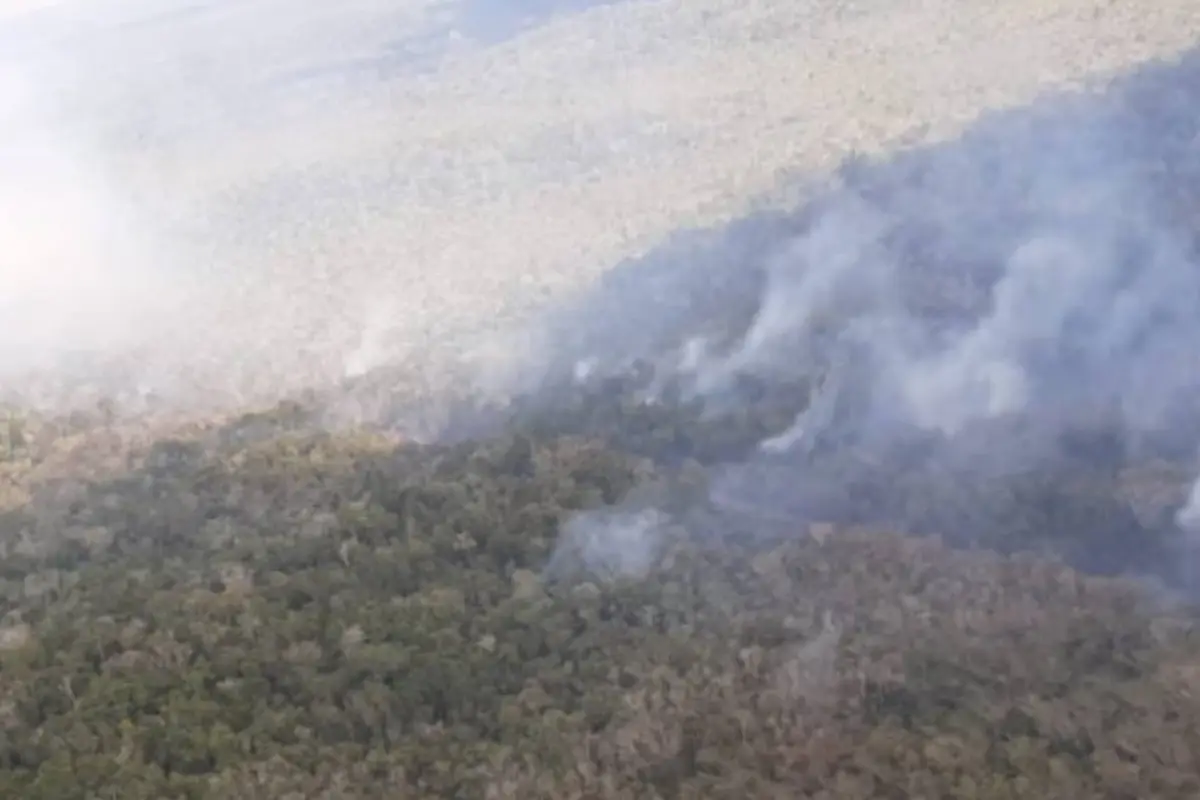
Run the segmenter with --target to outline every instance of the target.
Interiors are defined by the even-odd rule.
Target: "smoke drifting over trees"
[[[801,519],[844,518],[993,541],[1026,510],[1034,528],[1072,524],[1095,528],[1085,560],[1103,568],[1163,566],[1179,556],[1158,551],[1166,539],[1188,550],[1192,511],[1179,505],[1178,518],[1156,516],[1148,536],[1125,501],[1104,501],[1139,465],[1167,458],[1181,473],[1193,469],[1200,442],[1200,358],[1200,244],[1200,115],[1195,112],[1200,63],[1194,54],[1177,64],[1156,66],[1101,90],[1047,98],[1033,108],[989,117],[954,143],[844,166],[833,186],[818,183],[800,213],[764,214],[626,265],[539,329],[546,346],[519,377],[524,386],[597,386],[620,375],[641,403],[696,402],[712,416],[753,407],[744,390],[794,397],[795,415],[786,427],[769,431],[753,456],[716,469],[717,494],[726,504],[763,513],[783,509]],[[1003,484],[1010,500],[990,510],[984,496]],[[1082,519],[1065,508],[1099,502]],[[1092,489],[1062,493],[1088,474]]]

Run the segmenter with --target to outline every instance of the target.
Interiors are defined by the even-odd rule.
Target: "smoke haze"
[[[110,178],[94,168],[101,162],[75,141],[61,135],[40,106],[42,96],[26,77],[12,70],[0,71],[0,216],[0,242],[4,242],[0,271],[0,315],[3,319],[3,333],[0,337],[0,371],[7,372],[60,362],[64,358],[116,351],[136,343],[170,299],[154,265],[153,245],[120,194],[110,190]]]
[[[832,183],[814,182],[795,213],[767,213],[630,263],[543,324],[543,353],[519,379],[534,395],[574,381],[585,386],[643,365],[641,403],[675,402],[664,387],[727,413],[738,385],[750,379],[769,393],[807,376],[820,386],[798,402],[793,423],[761,440],[754,456],[711,465],[715,506],[764,519],[790,518],[798,525],[826,520],[886,525],[1004,546],[1039,546],[1066,530],[1089,542],[1067,555],[1096,570],[1168,571],[1192,557],[1198,488],[1186,489],[1200,442],[1200,112],[1200,58],[1194,53],[1092,91],[1052,95],[1029,108],[987,118],[956,141],[887,158],[849,162]],[[1174,464],[1140,486],[1144,466]],[[1162,506],[1147,510],[1143,497],[1157,491]]]
[[[1105,74],[1196,42],[1197,11],[1117,3],[1104,16],[1082,1],[1042,20],[1033,4],[1010,3],[1020,24],[994,25],[997,12],[941,0],[856,10],[821,2],[775,6],[437,3],[304,5],[271,3],[8,3],[0,8],[0,368],[4,391],[47,406],[69,401],[75,386],[118,395],[131,409],[243,407],[323,386],[354,415],[411,423],[387,407],[419,362],[463,362],[478,395],[543,411],[571,393],[597,396],[633,385],[642,406],[703,405],[705,421],[753,415],[766,397],[773,417],[746,447],[705,456],[713,506],[731,513],[804,523],[837,519],[1023,546],[1059,527],[1087,529],[1090,552],[1072,554],[1099,569],[1154,569],[1188,546],[1200,442],[1197,237],[1200,188],[1200,61],[1194,51],[1083,91],[1044,95],[1046,84]],[[657,530],[638,512],[572,524],[569,538],[608,571],[645,571]],[[808,167],[798,208],[754,213],[725,228],[678,236],[644,256],[610,267],[619,255],[651,248],[684,219],[728,217],[803,157]],[[1008,105],[953,140],[883,157],[878,146],[929,124],[939,138],[990,105]],[[1163,504],[1143,503],[1140,467],[1165,461],[1168,487]],[[817,166],[859,146],[870,154],[829,175]],[[1103,57],[1096,43],[1125,38],[1140,45]],[[530,328],[510,326],[528,308],[550,309]],[[443,383],[466,383],[462,370],[448,369]]]

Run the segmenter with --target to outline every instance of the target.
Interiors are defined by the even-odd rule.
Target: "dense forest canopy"
[[[1100,100],[1076,97],[982,124],[959,142],[878,163],[851,161],[817,200],[672,249],[617,269],[594,293],[541,323],[548,346],[506,402],[457,389],[421,397],[387,368],[261,411],[184,419],[89,402],[63,414],[13,400],[0,427],[0,796],[34,800],[200,798],[613,798],[1194,798],[1200,795],[1200,652],[1187,515],[1200,427],[1192,378],[1200,244],[1195,59],[1153,69]],[[6,387],[5,395],[38,396],[32,384]],[[954,380],[986,361],[979,382]]]

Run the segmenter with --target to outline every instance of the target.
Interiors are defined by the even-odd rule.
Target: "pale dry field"
[[[37,183],[64,218],[5,229],[10,275],[48,275],[44,254],[54,250],[61,275],[118,273],[144,290],[56,292],[64,325],[42,337],[56,345],[92,340],[117,317],[147,321],[135,336],[145,383],[160,388],[183,375],[190,392],[271,393],[434,348],[449,333],[486,326],[584,285],[620,259],[643,251],[678,229],[727,220],[773,189],[782,171],[827,167],[852,151],[869,153],[950,136],[985,111],[1027,103],[1043,91],[1115,74],[1145,61],[1178,53],[1200,40],[1200,4],[1186,0],[890,0],[775,2],[736,0],[648,0],[564,11],[499,42],[487,42],[486,3],[464,12],[452,3],[361,1],[322,4],[272,1],[172,4],[102,0],[0,4],[0,64],[23,88],[9,118],[44,150],[70,152],[71,166],[86,169],[89,194],[81,201],[80,179],[28,165],[0,196],[11,220]],[[103,215],[118,204],[133,210],[142,271],[114,262]],[[143,272],[170,286],[145,297]],[[83,234],[71,215],[90,217]],[[74,227],[71,248],[56,245]],[[101,304],[108,314],[80,313]],[[72,198],[55,206],[55,190]]]

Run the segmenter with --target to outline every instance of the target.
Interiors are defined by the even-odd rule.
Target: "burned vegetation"
[[[658,273],[649,292],[614,273],[608,299],[593,297],[547,327],[556,346],[505,404],[434,395],[422,407],[383,370],[339,389],[241,417],[189,421],[130,419],[113,409],[56,416],[8,407],[0,438],[0,796],[47,800],[107,798],[532,798],[980,798],[1194,798],[1200,795],[1200,650],[1189,539],[1179,520],[1195,477],[1200,414],[1174,372],[1153,416],[1132,415],[1128,386],[1154,387],[1129,366],[1187,327],[1153,291],[1149,322],[1108,350],[1102,373],[1087,338],[1107,329],[1080,313],[1017,353],[1031,381],[1023,403],[940,427],[891,411],[897,383],[878,379],[893,352],[863,345],[861,320],[878,318],[875,295],[829,293],[815,312],[798,291],[782,309],[806,308],[802,323],[755,330],[772,312],[772,266],[852,195],[856,208],[909,208],[880,230],[864,256],[896,264],[902,319],[920,321],[921,344],[964,336],[992,313],[1007,254],[1027,229],[1031,175],[1001,168],[1003,142],[1043,140],[997,123],[960,151],[844,170],[842,188],[797,214],[763,215],[714,242],[670,250],[668,261],[702,260],[700,273]],[[1159,174],[1185,175],[1196,120],[1165,114],[1180,103],[1161,83],[1200,87],[1190,62],[1139,79],[1113,102],[1167,137],[1132,160],[1151,165],[1172,235],[1195,230],[1196,197]],[[994,188],[979,207],[946,216],[930,204],[965,205],[944,183],[949,174]],[[1147,288],[1117,266],[1113,285]],[[1134,243],[1121,258],[1159,257]],[[839,254],[814,246],[800,260]]]

